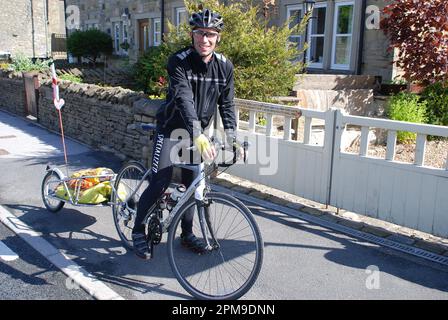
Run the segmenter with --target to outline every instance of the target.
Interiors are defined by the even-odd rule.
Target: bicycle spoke
[[[230,240],[235,238],[231,238],[235,235],[243,231],[248,229],[249,228],[250,230],[250,226],[247,226],[243,227],[243,228],[232,233],[227,235],[226,239],[229,239]]]
[[[131,199],[137,204],[141,194],[140,190],[144,190],[143,182],[138,190],[136,190],[140,183],[146,171],[146,169],[141,165],[135,162],[126,165],[121,169],[117,176],[114,187],[114,194],[115,196],[112,207],[115,225],[121,239],[126,247],[130,248],[132,243],[132,231],[136,214],[136,207],[129,207],[129,200]],[[124,191],[124,199],[121,200],[120,193]]]
[[[220,225],[218,226],[218,230],[216,230],[217,234],[219,231],[219,230],[221,227],[224,221],[225,220],[228,213],[232,208],[230,206],[229,209],[228,208],[227,212],[224,216],[223,220],[221,222],[220,220]]]

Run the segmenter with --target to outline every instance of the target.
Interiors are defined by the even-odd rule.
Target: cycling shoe
[[[146,237],[145,233],[133,233],[132,236],[134,250],[136,255],[140,258],[147,260],[151,258],[151,254]]]
[[[199,254],[205,253],[207,251],[206,246],[206,245],[203,241],[199,239],[192,233],[187,233],[189,234],[182,234],[181,237],[181,244],[192,251]]]

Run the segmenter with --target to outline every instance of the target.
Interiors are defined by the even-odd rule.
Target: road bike
[[[212,138],[212,142],[220,151],[233,151],[232,163],[219,163],[215,160],[210,164],[196,164],[174,163],[174,167],[193,171],[194,180],[187,189],[183,185],[172,183],[169,187],[148,211],[144,220],[148,244],[153,258],[155,246],[161,243],[163,234],[168,233],[166,242],[169,260],[173,273],[183,288],[195,298],[211,300],[236,299],[245,294],[254,284],[260,272],[263,259],[263,242],[259,228],[250,210],[240,201],[231,195],[212,191],[209,182],[210,175],[220,167],[229,167],[237,162],[236,147],[228,148],[216,139]],[[123,166],[116,176],[114,189],[122,192],[113,192],[111,202],[114,222],[119,235],[125,247],[132,250],[132,230],[136,216],[137,204],[142,193],[151,181],[152,171],[136,161],[130,161]],[[205,253],[199,254],[187,249],[181,245],[182,219],[190,210],[194,210],[193,232],[206,246]],[[141,124],[143,130],[155,130],[154,125]],[[244,156],[249,145],[244,144]]]

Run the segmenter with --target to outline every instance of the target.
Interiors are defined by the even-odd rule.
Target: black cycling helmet
[[[220,33],[224,27],[223,19],[219,13],[212,11],[208,9],[203,10],[192,14],[189,21],[190,26],[194,29],[197,28],[211,28],[216,29]]]

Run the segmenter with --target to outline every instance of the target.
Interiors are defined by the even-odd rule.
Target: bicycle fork
[[[210,251],[220,248],[219,244],[215,236],[210,219],[209,207],[210,203],[208,201],[205,196],[206,186],[205,179],[202,179],[197,187],[195,191],[195,196],[198,215],[200,225],[203,238],[206,244],[206,250]],[[208,232],[212,240],[212,244],[209,239]],[[203,175],[203,167],[201,167],[201,171]]]
[[[215,236],[210,219],[209,204],[204,201],[197,201],[197,206],[199,221],[203,238],[206,244],[206,250],[209,251],[219,249],[220,246]],[[208,240],[210,235],[212,241]]]

